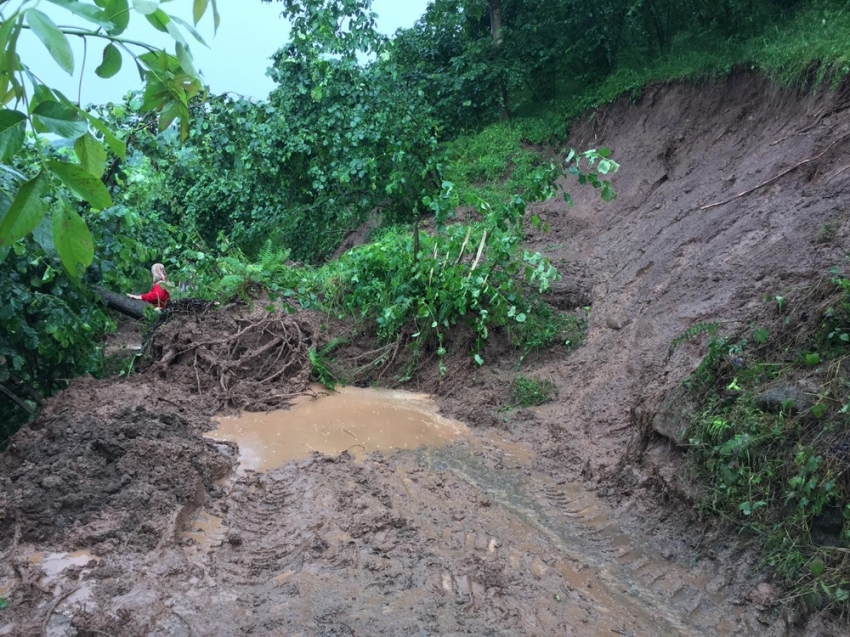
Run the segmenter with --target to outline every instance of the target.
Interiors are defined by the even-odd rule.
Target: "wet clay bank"
[[[216,441],[210,418],[221,410],[274,410],[309,392],[308,347],[322,344],[318,318],[302,312],[287,318],[232,307],[215,314],[188,314],[164,327],[152,346],[152,368],[122,383],[77,380],[14,439],[0,460],[0,590],[11,605],[0,613],[0,634],[39,635],[704,635],[787,634],[784,617],[768,608],[775,598],[753,554],[703,536],[679,499],[678,453],[661,439],[650,440],[643,455],[636,430],[700,360],[699,343],[684,344],[669,358],[669,343],[687,327],[706,320],[749,321],[761,306],[763,295],[803,285],[842,262],[848,238],[850,150],[845,144],[745,197],[724,206],[700,208],[756,186],[824,149],[847,131],[847,90],[808,96],[777,92],[756,78],[741,76],[720,85],[650,87],[638,104],[621,101],[574,128],[571,145],[580,148],[608,145],[624,167],[615,180],[620,197],[610,206],[573,187],[574,208],[550,201],[534,210],[552,226],[552,233],[530,237],[530,246],[552,257],[566,275],[550,299],[560,309],[592,304],[587,342],[568,357],[554,349],[524,367],[523,372],[554,381],[559,400],[534,410],[500,411],[515,372],[515,356],[494,333],[481,371],[464,355],[449,359],[447,378],[423,368],[406,388],[438,395],[443,416],[460,420],[423,448],[360,450],[362,430],[342,423],[307,428],[296,459],[262,472],[250,470],[249,442]],[[832,222],[836,229],[832,242],[816,243],[819,226]],[[791,634],[845,634],[810,624]]]

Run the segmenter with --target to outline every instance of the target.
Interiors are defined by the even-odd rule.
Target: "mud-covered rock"
[[[814,397],[798,385],[790,384],[781,384],[767,390],[754,397],[754,401],[757,407],[766,413],[778,413],[786,409],[792,413],[803,412],[811,408],[815,402]]]
[[[683,387],[677,387],[667,395],[661,407],[652,420],[652,426],[653,430],[680,446],[687,445],[685,434],[698,410],[697,400]]]

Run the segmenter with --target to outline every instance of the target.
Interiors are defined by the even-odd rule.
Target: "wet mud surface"
[[[86,563],[93,568],[81,578],[70,562],[62,578],[50,580],[55,590],[30,606],[32,621],[18,615],[13,634],[35,634],[58,595],[79,588],[85,592],[84,598],[62,602],[47,624],[51,635],[71,634],[70,623],[84,634],[87,626],[109,634],[182,635],[256,634],[261,635],[733,635],[764,634],[751,608],[734,606],[726,598],[723,579],[709,567],[687,569],[663,557],[646,537],[624,531],[620,515],[589,492],[527,469],[527,458],[494,435],[455,442],[443,448],[371,455],[358,462],[347,453],[337,458],[316,455],[265,473],[250,472],[228,484],[226,496],[211,498],[188,515],[172,541],[148,551],[113,552]],[[17,547],[21,558],[31,547]]]
[[[249,443],[242,458],[224,428],[210,432],[180,416],[172,406],[145,410],[152,395],[131,383],[112,385],[131,405],[104,404],[89,417],[69,417],[60,399],[43,414],[44,422],[17,438],[0,465],[4,475],[3,562],[0,584],[11,606],[3,612],[0,634],[25,635],[455,635],[759,635],[778,619],[734,598],[742,580],[753,584],[751,563],[744,563],[745,577],[732,577],[709,559],[686,566],[641,530],[631,506],[614,507],[583,487],[559,478],[550,461],[494,429],[471,430],[441,418],[424,396],[376,390],[355,390],[296,404],[278,430],[301,459],[265,457],[263,473],[253,470]],[[400,449],[358,454],[345,450],[333,456],[303,450],[301,443],[338,427],[353,436],[384,433],[380,440]],[[269,429],[253,414],[241,420],[240,435]],[[88,381],[77,388],[96,403],[105,386]],[[51,446],[59,438],[74,445]]]

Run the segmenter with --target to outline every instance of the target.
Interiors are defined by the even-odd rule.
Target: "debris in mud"
[[[219,409],[263,411],[287,406],[291,400],[306,391],[312,371],[308,351],[314,340],[315,327],[309,313],[290,314],[257,310],[244,312],[230,311],[210,312],[167,322],[153,334],[151,346],[152,368],[171,383],[178,383],[202,395],[215,398]]]

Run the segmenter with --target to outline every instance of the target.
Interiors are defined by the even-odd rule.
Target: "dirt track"
[[[849,130],[847,89],[810,98],[776,92],[752,77],[738,75],[724,85],[651,87],[636,106],[623,100],[576,127],[570,144],[579,148],[609,145],[624,168],[615,180],[621,198],[608,206],[573,188],[574,209],[551,202],[535,209],[553,228],[550,234],[530,237],[530,246],[552,257],[568,275],[551,300],[562,307],[592,304],[588,341],[568,358],[554,349],[531,362],[525,372],[554,380],[560,400],[532,411],[500,413],[516,360],[496,334],[485,359],[502,361],[476,372],[467,358],[453,360],[447,380],[425,373],[412,388],[439,393],[443,409],[475,428],[476,436],[442,448],[355,460],[314,457],[276,470],[227,481],[235,450],[203,439],[209,417],[235,395],[229,369],[243,363],[263,382],[263,357],[253,355],[275,339],[221,343],[230,353],[225,361],[205,344],[209,376],[197,375],[192,343],[165,340],[157,356],[168,356],[168,343],[181,345],[173,366],[155,368],[122,383],[81,380],[51,402],[36,423],[18,435],[0,461],[0,585],[14,584],[0,618],[0,635],[54,635],[706,635],[787,634],[783,615],[763,608],[773,600],[752,554],[701,534],[682,502],[688,497],[678,478],[679,455],[664,439],[652,439],[644,452],[636,430],[700,360],[699,343],[684,345],[668,358],[669,342],[697,321],[718,320],[745,324],[761,310],[763,297],[809,283],[843,261],[847,251],[850,145],[844,143],[766,187],[727,205],[700,211],[700,207],[745,191],[821,151]],[[88,551],[99,559],[47,578],[33,555],[38,551]],[[252,399],[304,389],[307,379],[297,361],[270,393],[255,385],[237,392]],[[198,510],[220,519],[199,544],[186,535]],[[202,318],[181,327],[196,343],[206,338]],[[797,634],[838,635],[815,620]],[[835,222],[834,238],[817,244],[819,227]],[[254,319],[237,314],[219,319],[234,322],[237,333]],[[312,338],[307,316],[298,340]]]

